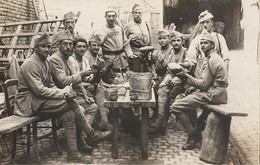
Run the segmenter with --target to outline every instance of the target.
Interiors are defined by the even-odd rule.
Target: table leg
[[[119,108],[112,108],[111,110],[112,114],[113,126],[113,136],[112,151],[112,158],[117,159],[118,157],[118,135],[119,119]]]
[[[141,158],[144,159],[148,159],[148,150],[147,135],[148,119],[149,115],[148,110],[148,108],[144,107],[146,108],[142,108],[142,117],[141,136],[142,149]]]

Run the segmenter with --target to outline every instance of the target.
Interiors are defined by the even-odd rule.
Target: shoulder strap
[[[222,52],[219,38],[217,32],[216,34],[218,42],[219,50],[219,54],[222,58]]]
[[[149,27],[146,21],[145,20],[145,24],[147,28],[149,35],[149,42],[151,45],[151,32]]]
[[[208,67],[211,75],[214,79],[214,76],[210,67],[209,61],[210,59],[209,57],[207,60]]]

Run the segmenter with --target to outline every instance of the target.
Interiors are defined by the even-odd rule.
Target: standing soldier
[[[116,25],[117,13],[116,9],[112,7],[108,8],[105,13],[106,22],[107,22],[106,26],[101,29],[101,31],[97,33],[101,38],[101,46],[103,54],[103,57],[105,61],[112,64],[113,66],[112,70],[119,73],[122,72],[126,72],[128,69],[128,63],[127,58],[131,58],[134,56],[124,31],[122,27]]]
[[[57,51],[58,49],[59,40],[60,36],[64,33],[63,32],[67,30],[69,30],[72,35],[73,39],[74,38],[78,36],[78,34],[76,34],[74,30],[77,19],[77,18],[73,12],[69,12],[65,14],[64,13],[63,24],[65,29],[64,30],[64,31],[60,31],[56,33],[52,36],[51,53],[50,53],[51,55]]]
[[[141,58],[140,59],[141,55],[140,49],[141,47],[150,46],[152,45],[151,38],[151,32],[150,28],[146,22],[142,20],[142,17],[143,11],[140,5],[136,4],[135,4],[132,9],[133,21],[130,22],[126,25],[125,30],[126,35],[130,40],[130,45],[134,55],[132,59],[131,57],[129,60],[129,69],[132,71],[141,72],[141,68],[140,67],[142,63]]]
[[[214,32],[213,31],[213,25],[214,23],[212,14],[206,10],[201,13],[200,12],[199,18],[198,16],[200,27],[201,25],[203,29],[201,34],[197,36],[192,40],[188,50],[189,56],[188,58],[190,59],[194,59],[195,60],[197,64],[197,68],[195,72],[195,74],[197,74],[197,70],[200,70],[201,65],[203,60],[202,60],[205,56],[202,50],[201,49],[200,40],[204,34],[204,33],[208,33],[212,35],[215,39],[216,41],[215,48],[219,54],[225,62],[225,64],[228,72],[229,64],[229,50],[227,46],[225,38],[221,34]]]

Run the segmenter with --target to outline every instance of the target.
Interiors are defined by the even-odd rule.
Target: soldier
[[[215,48],[217,52],[225,62],[226,67],[228,73],[229,65],[229,51],[226,42],[225,38],[220,34],[216,32],[213,32],[213,25],[214,23],[212,14],[206,10],[202,12],[201,12],[198,18],[200,26],[202,26],[202,33],[194,38],[191,42],[190,46],[189,46],[187,59],[184,63],[180,64],[185,68],[189,68],[190,70],[194,70],[193,73],[196,78],[199,78],[201,74],[201,68],[205,57],[204,53],[201,49],[200,40],[202,36],[206,33],[208,33],[215,37],[216,45],[215,43]],[[205,127],[205,121],[207,118],[209,112],[207,111],[203,111],[203,113],[198,117],[198,121],[196,122],[200,125],[204,125]],[[189,90],[187,91],[191,91],[195,89],[191,86]]]
[[[95,80],[89,81],[85,83],[84,82],[84,87],[92,93],[99,108],[99,113],[101,120],[99,127],[100,129],[111,130],[113,129],[112,125],[109,123],[108,118],[108,109],[103,107],[105,98],[104,95],[104,87],[99,84],[100,80],[101,79],[105,77],[104,73],[100,73],[100,75],[96,75]],[[100,71],[105,68],[105,62],[101,56],[100,58],[100,54],[99,54],[101,46],[101,40],[99,36],[94,34],[90,37],[89,42],[89,48],[87,52],[86,52],[84,56],[89,60],[90,67],[93,69],[97,69],[95,67]],[[101,77],[96,77],[99,76]]]
[[[184,150],[188,150],[196,148],[197,144],[201,139],[201,132],[198,127],[192,125],[188,113],[191,111],[196,111],[196,108],[201,105],[210,103],[219,104],[223,104],[227,103],[227,93],[226,89],[227,85],[227,70],[223,60],[218,54],[214,48],[216,43],[215,37],[210,34],[205,33],[202,37],[200,41],[200,45],[201,49],[205,55],[202,65],[201,70],[201,75],[198,79],[186,73],[184,69],[179,73],[175,75],[179,76],[178,77],[186,79],[187,83],[197,89],[182,98],[177,100],[171,105],[170,110],[174,112],[179,119],[181,123],[186,130],[188,134],[188,138],[187,143],[181,148]]]
[[[77,63],[72,63],[72,61],[68,59],[72,55],[73,51],[73,40],[71,35],[69,31],[67,29],[61,36],[60,34],[59,45],[59,50],[51,56],[49,60],[50,62],[51,70],[54,82],[58,88],[64,88],[65,86],[72,85],[73,89],[76,91],[77,95],[76,99],[79,104],[84,108],[84,112],[89,125],[91,126],[93,124],[94,118],[98,109],[98,108],[93,98],[87,95],[87,92],[81,83],[85,78],[85,77],[90,75],[91,71],[88,62],[84,61],[83,66],[84,64],[86,69],[77,72],[75,68]],[[82,135],[82,130],[78,130],[77,133],[77,138],[78,146],[81,150],[85,151],[89,151],[89,146],[86,145]],[[111,133],[112,132],[108,131],[107,134]],[[91,145],[93,144],[88,143]]]
[[[69,12],[65,14],[64,15],[63,19],[64,31],[62,31],[60,31],[53,35],[52,38],[51,49],[50,53],[51,55],[57,51],[58,49],[60,34],[61,36],[65,30],[69,30],[72,35],[73,38],[77,37],[78,35],[74,30],[76,22],[77,22],[77,18],[73,12]]]
[[[197,36],[192,40],[188,50],[189,55],[189,59],[194,59],[195,63],[197,63],[197,69],[200,70],[201,65],[203,60],[202,60],[205,56],[203,52],[200,47],[200,40],[204,33],[208,33],[215,37],[216,42],[215,47],[218,53],[222,58],[225,62],[225,64],[228,72],[229,64],[229,50],[227,46],[225,38],[221,34],[214,32],[213,31],[213,25],[214,23],[212,14],[206,10],[201,13],[200,14],[198,18],[199,20],[199,24],[201,25],[203,29],[201,34]]]
[[[126,72],[128,69],[128,63],[127,58],[131,58],[134,56],[129,44],[129,42],[127,42],[127,38],[124,31],[123,31],[122,27],[118,26],[116,23],[117,16],[117,12],[115,8],[111,7],[105,11],[105,15],[106,21],[107,22],[106,26],[101,29],[99,33],[98,31],[97,33],[101,38],[101,46],[103,54],[103,57],[105,61],[112,64],[113,66],[112,70],[119,73],[122,72]]]
[[[33,55],[24,62],[21,68],[18,80],[18,90],[16,94],[16,101],[14,109],[15,114],[22,116],[32,116],[36,115],[41,116],[55,116],[62,121],[65,129],[65,133],[68,146],[67,158],[69,162],[70,161],[80,163],[92,163],[92,159],[84,157],[78,152],[76,140],[76,127],[75,123],[85,132],[88,137],[88,141],[96,142],[108,137],[112,133],[101,133],[94,130],[90,127],[81,111],[82,107],[73,99],[73,93],[71,87],[67,86],[61,89],[57,88],[53,83],[49,63],[47,60],[48,54],[50,47],[50,39],[48,34],[45,33],[41,36],[36,36],[34,40],[35,46],[35,51]]]
[[[174,74],[171,73],[171,69],[172,64],[179,63],[183,63],[187,55],[186,48],[183,47],[184,39],[181,33],[172,30],[171,35],[167,30],[159,31],[158,36],[159,42],[162,48],[156,52],[155,55],[157,54],[158,58],[157,62],[156,67],[157,74],[159,78],[159,82],[157,94],[158,96],[158,117],[154,122],[149,125],[149,133],[153,134],[154,133],[165,133],[165,127],[167,120],[168,110],[168,106],[169,102],[174,102],[176,96],[183,92],[183,84],[182,80],[177,77],[174,77]],[[167,69],[168,67],[168,71],[166,71]],[[171,42],[171,46],[170,43],[168,43]]]
[[[126,25],[125,30],[126,35],[130,40],[130,45],[134,55],[132,59],[131,57],[129,60],[129,68],[131,71],[140,72],[142,71],[140,65],[141,67],[142,62],[140,57],[141,55],[140,49],[141,47],[150,46],[152,45],[151,38],[151,29],[146,22],[142,20],[142,17],[143,11],[141,6],[137,4],[135,4],[132,9],[133,21],[130,22]]]

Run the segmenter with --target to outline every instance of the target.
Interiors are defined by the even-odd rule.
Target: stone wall
[[[34,4],[33,0],[0,0],[0,23],[19,22],[24,21],[37,20],[37,16],[39,15],[39,1],[41,0],[34,0],[35,2]],[[36,7],[36,11],[35,9]]]

